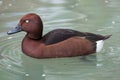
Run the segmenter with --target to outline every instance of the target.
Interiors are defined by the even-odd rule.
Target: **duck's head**
[[[19,32],[23,31],[27,32],[28,36],[29,37],[35,39],[41,38],[42,36],[43,24],[41,19],[38,15],[33,13],[29,13],[29,14],[24,15],[20,20],[16,27],[6,33],[9,35]]]

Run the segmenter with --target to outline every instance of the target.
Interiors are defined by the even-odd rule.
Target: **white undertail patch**
[[[98,40],[100,41],[96,41],[96,52],[100,52],[102,50],[104,43],[104,41],[102,40]]]

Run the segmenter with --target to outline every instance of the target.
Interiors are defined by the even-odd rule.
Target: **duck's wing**
[[[83,33],[87,35],[84,36],[89,40],[92,41],[105,40],[112,36],[113,35],[105,35],[105,36],[97,34],[87,32]]]
[[[54,30],[50,32],[45,35],[44,35],[42,39],[45,44],[47,45],[57,43],[61,41],[65,40],[72,37],[77,36],[84,37],[91,41],[104,40],[110,37],[111,36],[104,36],[96,34],[85,32],[80,32],[75,30],[67,29],[58,29]]]

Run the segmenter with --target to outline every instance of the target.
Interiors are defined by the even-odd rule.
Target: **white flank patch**
[[[102,40],[98,40],[100,41],[96,41],[96,52],[100,52],[102,50],[104,43],[104,41]]]

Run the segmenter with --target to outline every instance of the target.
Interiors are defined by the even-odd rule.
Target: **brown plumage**
[[[41,18],[38,15],[33,13],[30,13],[22,17],[20,21],[16,27],[16,28],[9,31],[8,34],[12,34],[17,32],[24,31],[28,33],[26,35],[22,42],[22,51],[27,55],[36,58],[47,58],[64,57],[68,57],[79,56],[91,54],[96,52],[96,41],[108,39],[111,35],[108,35],[104,36],[96,34],[85,32],[81,32],[69,29],[57,29],[52,31],[48,33],[43,36],[42,37],[43,25]]]

